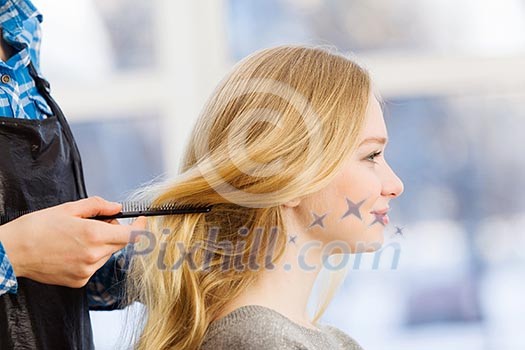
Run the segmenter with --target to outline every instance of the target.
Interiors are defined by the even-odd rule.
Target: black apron
[[[29,68],[39,91],[53,111],[53,115],[43,120],[31,120],[8,117],[0,117],[0,211],[25,210],[36,210],[87,197],[79,152],[70,129],[61,110],[49,94],[49,83],[37,76],[34,68],[30,63]],[[18,291],[16,295],[8,293],[0,296],[0,349],[42,349],[48,350],[94,349],[88,304],[85,288],[78,289],[42,284],[26,278],[18,278]]]

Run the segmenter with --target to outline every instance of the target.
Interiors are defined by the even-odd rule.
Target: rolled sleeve
[[[17,280],[12,266],[10,262],[3,246],[0,241],[0,296],[6,293],[10,293],[14,294],[17,292],[18,286]]]

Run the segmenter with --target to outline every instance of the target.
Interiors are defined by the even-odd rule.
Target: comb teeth
[[[148,205],[144,202],[123,202],[122,205],[122,212],[140,212],[145,210],[148,209],[149,205]]]
[[[157,209],[166,210],[176,209],[177,207],[181,207],[183,206],[178,206],[174,203],[167,203],[162,205]]]
[[[140,202],[132,201],[130,202],[122,202],[122,212],[132,212],[152,210],[169,210],[181,208],[186,208],[190,206],[181,206],[174,203],[168,203],[158,206],[154,206],[147,202]]]

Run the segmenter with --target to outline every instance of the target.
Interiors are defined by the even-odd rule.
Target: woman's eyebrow
[[[382,144],[384,145],[388,143],[388,138],[382,137],[370,137],[365,139],[358,145],[361,146],[367,143],[375,143]]]

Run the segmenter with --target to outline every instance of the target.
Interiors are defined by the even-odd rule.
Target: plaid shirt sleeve
[[[16,293],[17,289],[17,281],[12,266],[9,261],[7,255],[1,242],[0,243],[0,295],[8,293]]]
[[[41,24],[43,17],[29,0],[0,0],[0,26],[3,38],[14,50],[13,55],[5,62],[0,59],[0,73],[3,79],[0,85],[0,116],[27,119],[46,119],[52,112],[47,102],[39,92],[27,66],[31,61],[39,76],[42,77],[40,69]]]
[[[130,245],[114,254],[105,264],[105,265],[94,274],[86,286],[88,295],[89,307],[92,310],[108,310],[121,309],[127,306],[124,296],[124,290],[126,274],[130,258]]]

